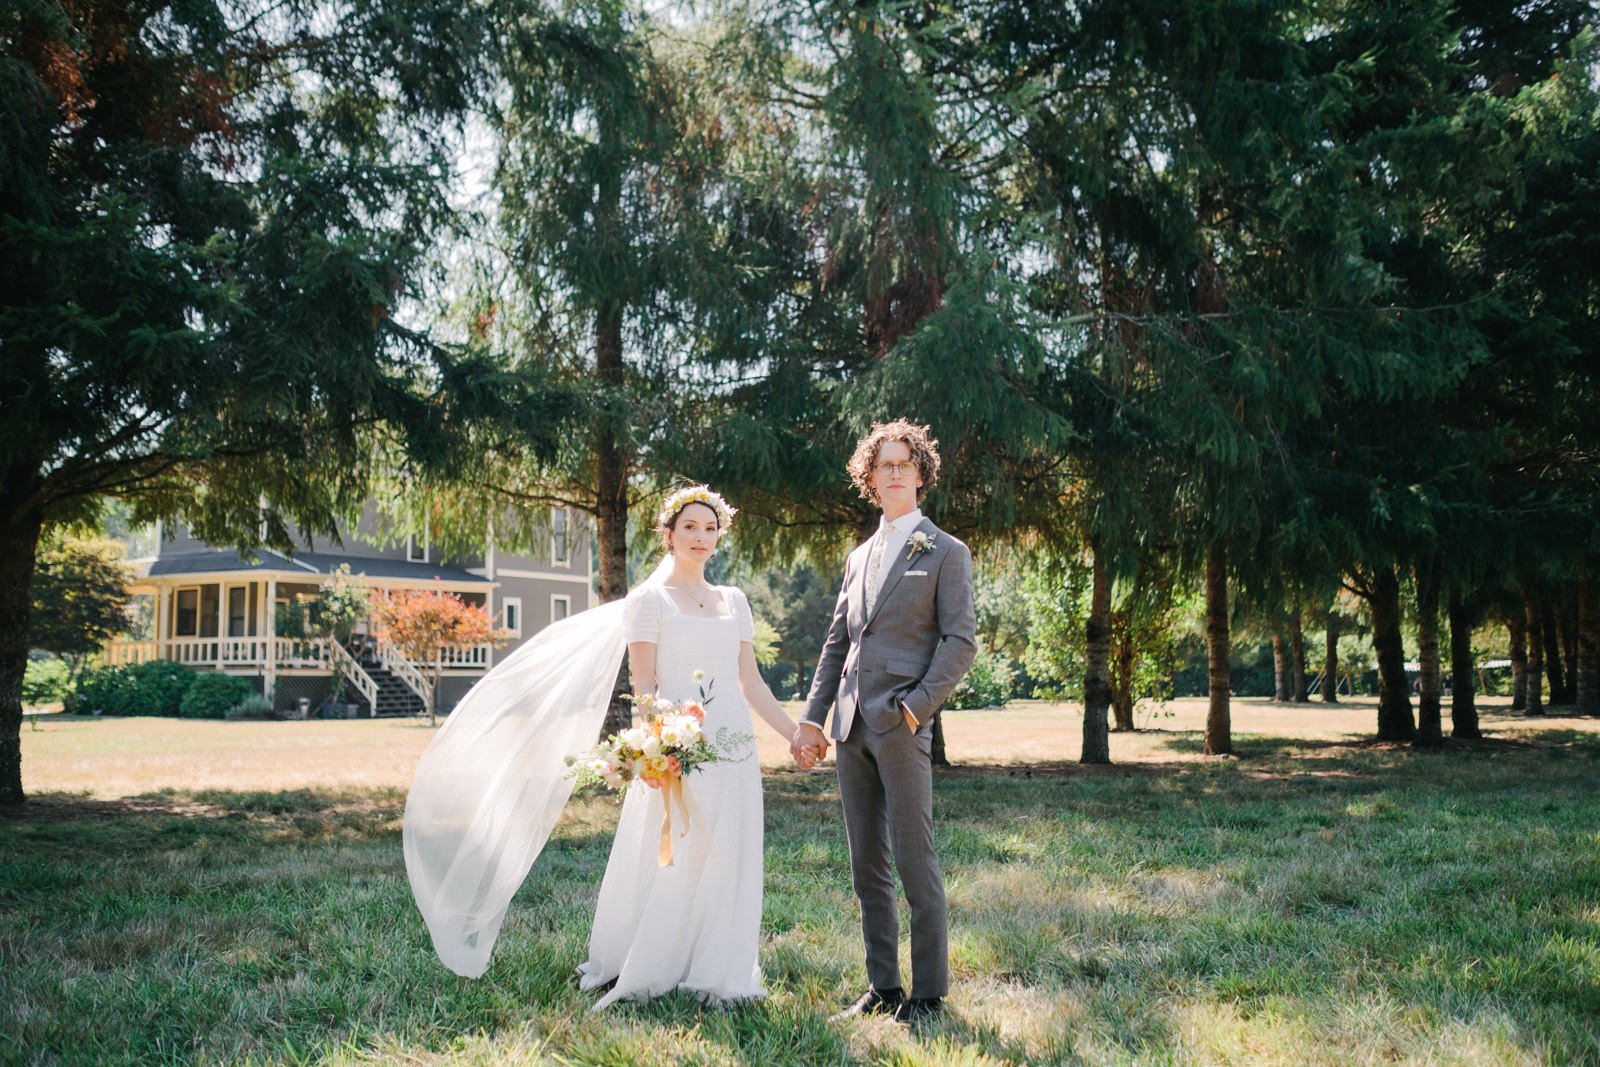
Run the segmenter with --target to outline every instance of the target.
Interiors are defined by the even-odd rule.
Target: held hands
[[[796,726],[791,738],[790,751],[795,762],[803,769],[810,770],[827,754],[829,742],[821,730],[803,723]]]

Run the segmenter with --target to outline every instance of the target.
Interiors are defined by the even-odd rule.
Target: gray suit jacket
[[[804,719],[822,728],[843,684],[857,692],[858,713],[870,729],[881,734],[905,724],[899,706],[902,701],[925,728],[970,667],[976,652],[971,553],[965,544],[924,518],[915,530],[933,538],[931,551],[913,555],[908,546],[883,564],[887,569],[871,617],[866,613],[865,572],[871,537],[850,553],[837,603],[808,698]],[[841,739],[837,715],[834,723],[835,741]]]

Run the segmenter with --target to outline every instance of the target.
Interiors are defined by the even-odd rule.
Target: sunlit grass
[[[610,796],[579,795],[514,904],[487,976],[460,980],[439,967],[408,893],[399,848],[402,788],[166,789],[128,800],[50,795],[0,823],[0,1053],[4,1062],[831,1063],[914,1064],[1057,1063],[1600,1063],[1600,737],[1569,721],[1522,740],[1418,755],[1404,748],[1241,734],[1242,758],[1053,773],[957,770],[937,783],[937,825],[952,907],[952,1008],[939,1023],[912,1034],[883,1021],[827,1022],[862,984],[860,948],[836,798],[830,776],[771,772],[766,779],[767,885],[762,962],[772,996],[760,1004],[714,1012],[681,995],[595,1014],[575,980],[617,810]],[[1140,743],[1184,744],[1182,733]]]

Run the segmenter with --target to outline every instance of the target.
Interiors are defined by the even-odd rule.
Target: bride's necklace
[[[691,599],[696,599],[698,608],[703,609],[706,607],[705,601],[707,596],[711,590],[710,586],[706,585],[698,592],[691,591],[685,587],[669,587],[672,588],[680,588],[690,595]]]

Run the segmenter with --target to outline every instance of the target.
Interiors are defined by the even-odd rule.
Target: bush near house
[[[164,660],[153,660],[142,663],[118,667],[102,667],[85,672],[68,702],[66,710],[80,714],[145,715],[174,715],[179,713],[182,701],[196,673],[186,665]]]
[[[238,703],[226,710],[224,718],[231,721],[243,719],[273,719],[278,718],[272,701],[263,695],[253,691]]]
[[[224,719],[228,711],[256,693],[254,685],[243,678],[218,672],[204,672],[196,675],[179,703],[178,712],[182,718]]]
[[[70,691],[69,665],[60,659],[29,660],[26,666],[22,692],[22,701],[25,706],[37,706],[65,700]]]

